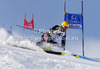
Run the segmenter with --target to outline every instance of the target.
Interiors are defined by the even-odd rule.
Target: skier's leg
[[[48,35],[46,34],[44,34],[44,39],[47,44],[48,39]]]

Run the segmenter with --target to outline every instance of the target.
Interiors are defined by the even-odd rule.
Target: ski
[[[43,47],[42,49],[47,53],[51,54],[60,55],[65,55],[65,52],[55,51],[52,50],[51,47],[44,47],[42,42],[40,41],[35,44],[38,46],[40,46],[40,48]],[[54,47],[63,48],[61,46],[51,46]]]
[[[65,55],[65,52],[59,52],[48,50],[44,50],[46,53],[58,55]]]

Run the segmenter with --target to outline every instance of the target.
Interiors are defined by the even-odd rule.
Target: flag
[[[24,20],[24,26],[25,28],[34,29],[34,23],[33,18],[29,23],[25,18]]]
[[[24,27],[23,30],[23,37],[24,35],[24,31],[26,27],[27,30],[27,28],[30,29],[34,29],[34,25],[33,14],[32,15],[32,19],[29,23],[26,19],[26,12],[25,14],[24,21],[24,25],[25,28]],[[34,32],[33,30],[33,34],[34,36]]]
[[[66,20],[69,24],[69,28],[72,29],[82,29],[83,27],[83,19],[82,14],[74,14],[66,13],[65,18],[65,22]]]

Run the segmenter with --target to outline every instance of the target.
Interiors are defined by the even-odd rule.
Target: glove
[[[65,45],[66,44],[62,44],[63,48]]]

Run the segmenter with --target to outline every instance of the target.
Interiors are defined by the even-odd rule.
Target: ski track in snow
[[[66,51],[65,50],[66,54],[64,56],[54,55],[45,53],[44,51],[35,45],[35,43],[30,42],[32,41],[26,40],[19,41],[14,37],[9,35],[6,31],[7,30],[1,29],[0,30],[0,34],[1,32],[0,36],[1,40],[0,38],[0,69],[100,69],[100,63],[95,62],[82,59],[78,59],[70,55],[70,52]],[[35,50],[37,51],[35,51],[24,49],[19,48],[11,46],[12,45],[7,45],[7,43],[11,43],[16,45],[21,46]]]

